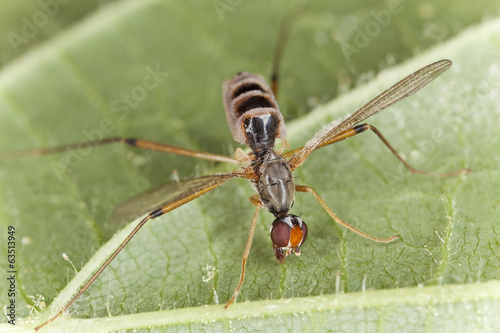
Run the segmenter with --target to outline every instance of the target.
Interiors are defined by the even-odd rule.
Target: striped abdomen
[[[271,90],[266,83],[262,76],[244,72],[240,72],[233,79],[225,81],[223,85],[223,97],[227,120],[234,139],[239,143],[246,144],[251,148],[253,152],[257,152],[274,148],[275,138],[285,139],[285,127],[283,119],[274,96]]]

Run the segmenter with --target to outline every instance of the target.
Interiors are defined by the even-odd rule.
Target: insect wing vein
[[[424,67],[409,75],[380,94],[367,103],[346,119],[323,135],[316,136],[311,140],[292,158],[291,162],[294,168],[302,164],[311,152],[318,148],[328,144],[331,139],[360,122],[395,103],[415,93],[436,78],[450,67],[452,63],[448,60],[441,60]]]
[[[225,173],[186,179],[176,182],[170,182],[148,190],[133,197],[118,205],[112,213],[111,220],[116,223],[128,222],[153,210],[182,200],[205,190],[210,187],[214,188],[235,177],[239,177],[237,173]]]

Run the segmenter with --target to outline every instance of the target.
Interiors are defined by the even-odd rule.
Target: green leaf
[[[319,331],[323,329],[392,331],[396,329],[435,330],[447,323],[475,330],[498,328],[499,282],[486,282],[499,279],[498,186],[496,149],[500,143],[495,124],[498,117],[500,21],[493,20],[383,73],[374,80],[286,124],[291,147],[300,146],[326,123],[352,112],[388,86],[426,64],[444,58],[452,59],[454,66],[424,90],[369,120],[413,166],[440,174],[468,166],[474,173],[452,178],[435,178],[409,174],[371,132],[317,151],[296,173],[297,183],[311,185],[343,220],[373,235],[385,238],[397,232],[403,239],[391,244],[375,243],[337,226],[310,195],[297,194],[293,213],[301,213],[310,230],[301,257],[289,257],[286,265],[276,264],[268,232],[272,216],[262,211],[247,267],[245,283],[238,303],[225,312],[221,304],[227,301],[239,280],[241,257],[253,210],[246,197],[254,193],[245,180],[236,180],[148,224],[135,237],[66,315],[46,328],[111,331],[125,329],[150,330],[170,325],[170,329],[256,330],[262,327],[292,327]],[[220,16],[215,7],[217,3],[151,1],[130,1],[110,6],[5,67],[0,76],[0,152],[73,143],[103,136],[138,137],[221,154],[233,154],[236,146],[225,123],[220,84],[240,70],[269,74],[275,38],[281,20],[296,4],[257,2],[236,4]],[[134,225],[121,228],[108,222],[114,206],[131,196],[175,177],[174,172],[181,178],[227,170],[225,166],[114,145],[43,157],[0,161],[0,220],[4,231],[10,225],[16,226],[17,314],[20,327],[34,327],[48,318],[73,295]],[[361,73],[380,61],[379,51],[403,60],[412,50],[426,46],[418,36],[398,37],[399,52],[383,50],[395,32],[403,34],[412,23],[429,19],[412,17],[416,4],[405,4],[403,12],[392,15],[392,23],[349,60],[339,49],[339,42],[353,42],[355,33],[340,29],[354,9],[348,8],[327,9],[330,4],[317,2],[294,25],[282,66],[282,82],[279,99],[286,120],[342,90],[337,83],[364,78]],[[376,19],[370,14],[389,7],[367,7],[357,14],[360,30]],[[0,292],[7,303],[7,284],[0,283]],[[61,257],[65,252],[80,273]],[[7,267],[7,257],[0,256],[1,267]]]
[[[1,54],[0,65],[2,66],[48,40],[65,28],[80,20],[107,1],[107,0],[68,1],[64,0],[50,0],[34,1],[26,0],[14,1],[0,0],[0,5],[2,9],[0,12],[0,33],[4,38],[0,39],[0,46]]]

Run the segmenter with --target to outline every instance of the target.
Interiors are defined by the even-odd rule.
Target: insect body
[[[247,144],[252,151],[253,156],[251,166],[256,176],[252,183],[257,192],[261,202],[276,218],[271,228],[271,237],[276,257],[280,262],[284,261],[283,249],[286,248],[288,254],[292,251],[298,255],[300,251],[298,246],[304,242],[307,236],[307,226],[298,216],[287,214],[294,202],[295,188],[292,169],[288,161],[274,150],[276,137],[285,140],[285,125],[273,93],[261,76],[243,72],[238,74],[231,80],[226,81],[223,85],[223,97],[227,120],[235,141]]]
[[[374,98],[339,124],[330,126],[321,131],[302,147],[283,153],[274,150],[276,138],[285,141],[285,126],[275,98],[277,81],[273,82],[273,90],[269,88],[261,76],[243,72],[238,74],[232,79],[225,82],[223,86],[223,98],[229,127],[236,141],[247,145],[252,151],[243,159],[235,159],[225,156],[195,151],[140,139],[118,137],[57,147],[1,154],[0,160],[13,157],[34,156],[117,142],[135,147],[186,156],[243,165],[239,168],[231,172],[181,180],[176,182],[166,184],[154,190],[135,196],[117,207],[115,215],[126,217],[129,221],[135,216],[147,213],[120,245],[68,303],[50,319],[34,329],[40,329],[65,312],[89,287],[113,260],[146,222],[165,214],[204,194],[234,178],[248,178],[258,194],[249,197],[251,202],[256,208],[243,254],[240,280],[232,296],[227,303],[226,308],[235,300],[243,284],[246,264],[259,212],[262,206],[266,207],[275,218],[270,230],[274,253],[279,262],[285,261],[286,256],[292,253],[300,255],[300,247],[307,238],[308,230],[306,223],[299,217],[290,213],[297,192],[310,193],[337,223],[365,237],[378,242],[390,242],[399,238],[396,234],[388,238],[377,238],[357,229],[340,219],[311,187],[294,183],[293,172],[304,163],[312,152],[323,147],[369,130],[373,131],[411,173],[433,174],[413,168],[403,159],[376,128],[368,124],[356,125],[367,118],[419,90],[437,77],[451,66],[451,60],[441,60],[424,67],[406,77]],[[451,176],[470,171],[462,169],[439,176]],[[153,193],[158,200],[150,199]]]

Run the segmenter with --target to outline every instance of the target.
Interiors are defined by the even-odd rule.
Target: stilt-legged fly
[[[146,214],[120,245],[71,300],[49,320],[35,328],[40,329],[64,313],[90,286],[135,235],[146,223],[175,209],[235,178],[247,178],[257,193],[249,198],[255,209],[242,258],[241,276],[232,296],[226,303],[226,308],[235,301],[244,281],[245,269],[260,209],[264,206],[274,218],[270,230],[274,254],[278,262],[284,262],[286,257],[291,254],[299,255],[308,234],[307,224],[298,216],[290,212],[295,200],[295,192],[308,192],[317,200],[334,221],[362,236],[377,242],[390,242],[400,238],[397,234],[386,238],[377,238],[357,229],[345,222],[331,210],[325,201],[309,186],[294,184],[294,171],[303,164],[315,150],[370,130],[386,145],[397,159],[412,173],[433,174],[412,168],[389,143],[378,129],[368,124],[358,124],[378,112],[413,94],[435,79],[451,66],[451,60],[441,60],[424,67],[409,75],[377,96],[337,125],[330,125],[319,132],[302,147],[285,152],[274,149],[276,139],[281,139],[283,148],[287,149],[285,124],[275,98],[278,86],[277,63],[275,62],[270,88],[261,76],[242,71],[223,84],[223,100],[228,124],[235,141],[248,146],[251,151],[245,154],[240,148],[236,153],[236,158],[190,150],[141,139],[116,137],[90,142],[72,144],[63,146],[0,154],[0,159],[51,154],[81,148],[117,142],[139,148],[209,160],[234,164],[241,166],[231,172],[186,179],[170,183],[132,198],[117,207],[115,217],[119,219],[135,217]],[[453,176],[470,170],[463,169],[439,176]]]

